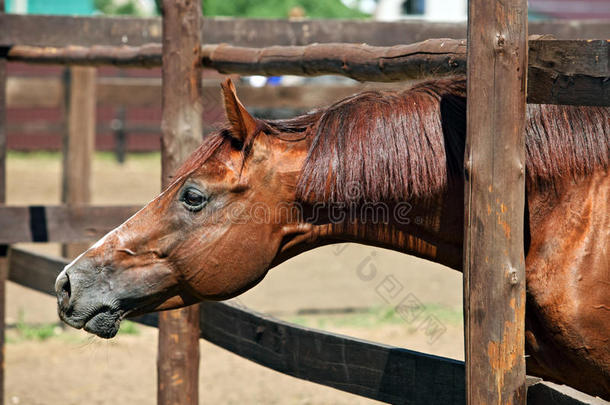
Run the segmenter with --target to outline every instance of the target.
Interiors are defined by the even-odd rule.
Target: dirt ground
[[[274,269],[261,284],[239,298],[242,304],[293,322],[380,342],[463,360],[463,336],[461,316],[461,274],[434,264],[394,252],[350,244],[325,247],[299,256]],[[152,404],[156,397],[156,362],[157,330],[139,325],[125,325],[123,333],[108,341],[93,337],[83,332],[59,327],[53,298],[8,282],[7,297],[6,394],[7,404]],[[206,342],[201,341],[200,404],[364,404],[375,402],[332,389],[286,376],[255,364]],[[109,154],[98,154],[94,163],[93,186],[93,202],[97,204],[145,203],[159,191],[159,155],[131,155],[124,166],[117,165]],[[60,178],[60,159],[57,154],[47,153],[26,154],[10,153],[8,161],[8,204],[50,204],[59,202]],[[417,302],[421,310],[417,316],[401,312],[401,302]],[[28,246],[53,254],[58,252],[58,245]],[[331,315],[333,310],[350,307],[352,313]],[[431,319],[437,326],[430,330]],[[324,313],[311,316],[314,311]]]

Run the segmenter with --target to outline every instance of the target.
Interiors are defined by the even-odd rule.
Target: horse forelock
[[[200,145],[179,168],[174,175],[172,182],[167,188],[171,187],[176,183],[181,181],[203,165],[228,138],[227,129],[223,129],[221,130],[210,134],[205,137]]]

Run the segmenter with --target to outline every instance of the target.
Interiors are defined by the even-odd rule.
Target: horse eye
[[[186,208],[192,211],[198,211],[203,208],[208,199],[198,190],[192,187],[189,187],[184,190],[180,199],[186,206]]]

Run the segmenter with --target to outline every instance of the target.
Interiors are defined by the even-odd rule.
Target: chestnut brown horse
[[[424,83],[402,92],[364,92],[303,116],[279,121],[254,119],[240,103],[230,82],[223,85],[228,126],[209,136],[181,168],[168,188],[131,218],[103,238],[63,270],[56,283],[60,317],[70,325],[108,338],[115,335],[123,317],[189,305],[204,300],[221,300],[237,295],[258,283],[272,267],[300,253],[325,244],[350,241],[379,246],[422,257],[461,271],[463,235],[463,162],[466,126],[465,80],[458,78]],[[527,192],[525,240],[527,278],[526,339],[528,373],[570,385],[589,393],[610,399],[610,182],[608,174],[610,133],[609,108],[529,105],[526,133]]]

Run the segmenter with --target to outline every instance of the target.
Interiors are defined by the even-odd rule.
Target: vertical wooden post
[[[7,143],[6,120],[6,94],[7,66],[6,58],[0,58],[0,206],[6,204],[6,161]],[[5,361],[4,357],[5,329],[5,285],[7,277],[7,267],[6,256],[8,247],[5,245],[0,245],[0,404],[4,402],[4,367]],[[0,13],[4,13],[5,7],[4,0],[0,0]]]
[[[163,47],[162,70],[163,85],[162,108],[162,184],[165,188],[171,181],[171,176],[192,151],[202,142],[202,95],[200,62],[201,30],[201,0],[163,0]],[[195,306],[161,313],[159,317],[158,378],[158,405],[178,404],[198,404],[199,328],[199,307]]]
[[[467,141],[465,157],[465,208],[464,289],[466,372],[467,404],[525,404],[526,395],[524,349],[525,277],[523,242],[525,157],[524,152],[524,132],[526,97],[527,55],[527,0],[508,0],[502,1],[470,0],[468,18],[468,75]]]
[[[62,201],[70,206],[90,203],[91,195],[90,187],[91,167],[95,147],[96,107],[96,68],[75,66],[70,68],[66,100],[67,128],[63,142]],[[88,248],[89,244],[85,243],[75,243],[62,246],[62,255],[72,258],[78,255]]]

